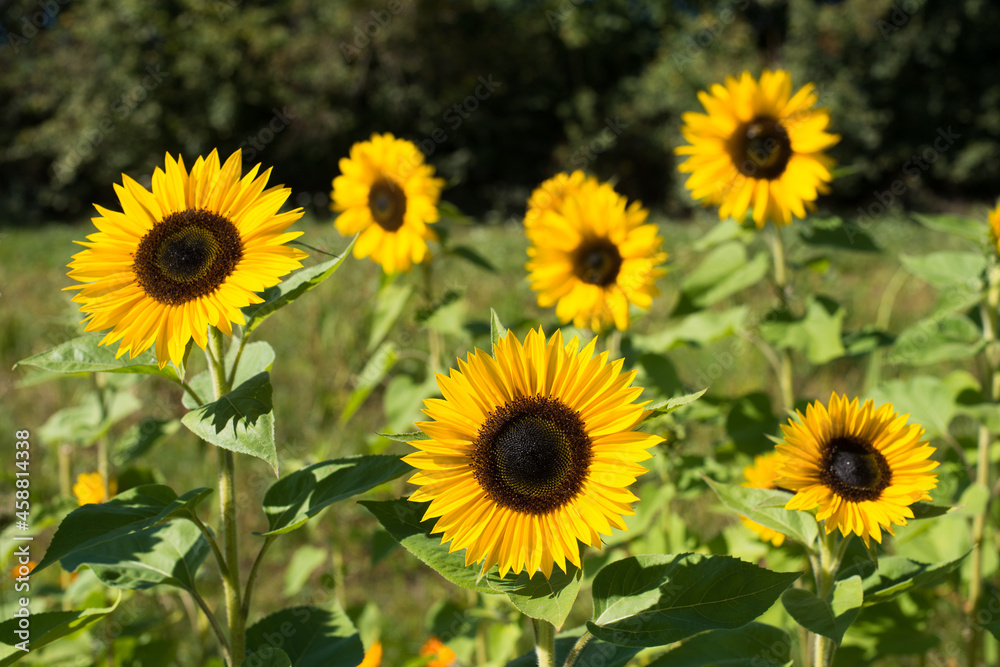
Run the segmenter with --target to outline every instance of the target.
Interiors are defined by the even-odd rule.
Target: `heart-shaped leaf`
[[[259,621],[246,631],[247,662],[259,655],[262,659],[275,660],[273,649],[279,649],[285,653],[293,667],[357,667],[364,658],[364,649],[356,629],[339,605],[335,603],[324,607],[302,606],[281,610]]]

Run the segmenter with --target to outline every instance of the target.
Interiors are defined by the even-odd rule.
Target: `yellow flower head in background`
[[[365,653],[363,661],[358,667],[380,667],[382,662],[383,650],[381,642],[376,640]]]
[[[805,85],[793,97],[790,73],[783,71],[764,71],[758,83],[745,71],[739,80],[727,76],[724,85],[714,84],[709,92],[701,91],[698,96],[707,113],[684,113],[681,132],[689,144],[675,149],[676,154],[689,156],[679,167],[680,172],[692,174],[685,183],[694,198],[707,205],[719,207],[720,218],[742,219],[751,207],[757,228],[762,228],[768,220],[780,225],[789,225],[793,217],[804,218],[806,205],[810,207],[819,194],[828,193],[834,161],[823,152],[838,142],[841,136],[826,132],[830,119],[827,109],[812,109],[818,100],[812,83]]]
[[[991,231],[991,237],[995,244],[997,252],[1000,253],[1000,201],[998,204],[989,214],[989,220]]]
[[[110,497],[115,495],[117,485],[116,480],[111,479],[108,484],[108,494],[105,493],[104,480],[100,472],[95,471],[90,473],[81,473],[78,477],[76,483],[72,486],[72,491],[81,506],[88,504],[98,504],[107,501]]]
[[[123,173],[123,186],[114,185],[123,213],[94,205],[101,216],[92,220],[100,232],[89,236],[84,250],[74,256],[68,276],[84,284],[65,288],[80,291],[72,300],[81,304],[89,332],[112,328],[101,344],[120,342],[117,357],[128,351],[133,358],[154,345],[160,368],[170,361],[180,365],[189,339],[204,349],[210,325],[231,336],[233,323],[245,323],[241,308],[263,301],[256,293],[277,284],[282,276],[301,266],[305,253],[284,245],[302,233],[285,230],[303,214],[301,208],[282,214],[276,213],[292,191],[279,185],[265,189],[271,169],[258,176],[259,164],[241,179],[241,153],[236,151],[222,166],[215,150],[206,158],[198,157],[189,174],[181,157],[166,156],[165,169],[155,168],[151,192]]]
[[[555,563],[565,572],[567,560],[581,567],[579,541],[600,548],[602,534],[611,535],[611,527],[626,529],[620,516],[634,514],[631,503],[637,500],[628,488],[646,469],[638,463],[652,456],[646,451],[663,440],[659,436],[634,430],[646,415],[642,404],[633,403],[643,389],[630,386],[637,372],[622,372],[622,359],[609,363],[607,352],[594,356],[596,338],[580,351],[576,337],[566,346],[559,331],[547,341],[540,329],[529,332],[523,344],[510,332],[496,344],[494,357],[478,349],[447,376],[438,374],[437,382],[444,399],[427,399],[425,413],[433,420],[416,423],[430,439],[409,443],[420,450],[403,459],[419,470],[409,481],[420,486],[410,500],[431,502],[423,519],[438,518],[432,533],[443,533],[442,543],[451,541],[449,552],[466,549],[465,565],[482,562],[484,572],[498,564],[501,578],[509,571],[533,574],[540,569],[549,578]]]
[[[779,468],[783,459],[782,455],[775,451],[755,457],[753,463],[742,470],[746,481],[741,485],[745,487],[764,489],[773,489],[777,488],[775,484]],[[741,522],[757,534],[762,541],[769,542],[776,547],[780,547],[785,542],[785,535],[777,531],[762,525],[741,515]]]
[[[349,158],[342,158],[339,164],[342,174],[333,180],[331,209],[339,213],[335,221],[337,230],[344,235],[361,234],[354,246],[353,255],[358,258],[371,257],[389,274],[409,271],[415,263],[419,264],[429,258],[427,241],[437,239],[429,225],[439,220],[437,205],[445,181],[434,177],[434,167],[424,163],[424,156],[414,143],[387,134],[373,134],[370,140],[353,144]]]
[[[599,331],[611,324],[622,331],[630,325],[629,303],[646,310],[659,292],[654,283],[666,271],[657,267],[666,260],[667,254],[661,250],[662,240],[655,225],[645,223],[649,212],[637,201],[628,206],[626,198],[615,192],[611,185],[594,183],[567,194],[559,209],[545,211],[525,230],[530,242],[528,268],[532,289],[538,293],[538,304],[546,308],[555,305],[557,316],[562,323],[573,322],[575,326]]]
[[[443,643],[435,636],[431,636],[421,647],[419,653],[420,657],[431,657],[430,661],[426,663],[426,667],[454,667],[457,663],[457,655],[448,646]]]
[[[575,195],[584,189],[591,189],[599,186],[596,178],[586,176],[583,171],[578,170],[571,173],[562,172],[544,182],[534,190],[528,200],[528,205],[524,221],[525,228],[529,228],[535,224],[544,212],[549,211],[560,213],[567,197]]]
[[[906,519],[914,516],[910,505],[920,500],[932,500],[927,492],[937,486],[937,474],[930,472],[940,464],[928,458],[936,450],[921,439],[925,431],[918,425],[906,426],[908,415],[898,416],[890,403],[875,409],[871,398],[861,407],[857,398],[850,401],[833,393],[827,407],[817,401],[807,407],[806,415],[798,412],[799,420],[782,426],[785,440],[776,447],[785,457],[776,486],[796,492],[786,505],[788,510],[810,510],[818,507],[817,519],[825,522],[827,534],[838,528],[845,537],[851,532],[862,537],[868,546],[870,537],[881,544],[881,529],[893,534],[892,524],[907,525]]]

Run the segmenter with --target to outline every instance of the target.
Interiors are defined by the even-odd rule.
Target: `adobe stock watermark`
[[[877,200],[866,207],[862,206],[858,207],[858,216],[856,220],[845,224],[845,232],[849,242],[853,242],[854,237],[864,233],[874,222],[874,218],[883,215],[896,201],[900,197],[906,193],[912,185],[921,178],[921,173],[929,170],[941,154],[950,149],[961,135],[953,130],[953,126],[937,127],[937,134],[932,143],[921,151],[919,155],[915,154],[901,166],[901,176],[893,181],[885,191],[873,190],[873,197]]]
[[[288,106],[284,106],[280,109],[272,108],[272,116],[269,121],[258,130],[255,134],[249,135],[239,144],[244,164],[251,162],[261,152],[285,129],[298,117]]]
[[[442,119],[449,129],[456,132],[480,107],[482,102],[488,100],[503,83],[494,80],[492,73],[485,76],[477,77],[478,84],[472,93],[443,112]],[[441,126],[436,126],[425,138],[412,141],[420,148],[426,158],[432,156],[439,145],[448,141],[450,137]],[[400,175],[405,179],[418,165],[403,161],[400,166]]]
[[[10,46],[12,50],[16,54],[43,30],[51,26],[55,21],[56,16],[60,13],[62,5],[66,5],[71,0],[38,0],[37,5],[39,10],[21,17],[16,26],[16,31],[8,31],[5,37],[5,43]]]
[[[388,0],[385,9],[369,11],[371,18],[362,24],[354,25],[352,43],[341,41],[339,47],[348,64],[352,64],[357,61],[362,52],[369,47],[373,38],[383,29],[389,26],[395,16],[403,10],[403,0]]]
[[[875,25],[879,30],[884,40],[888,40],[890,35],[902,29],[908,23],[910,19],[922,6],[926,0],[905,0],[892,5],[892,10],[889,16],[889,20],[880,19],[876,21]]]
[[[619,137],[628,126],[622,122],[617,115],[614,119],[605,117],[605,126],[595,138],[585,144],[581,144],[570,157],[570,163],[573,168],[582,170],[586,168],[589,163],[596,160],[597,156],[615,145]]]
[[[93,153],[94,149],[102,143],[116,128],[117,124],[128,118],[135,109],[147,98],[149,93],[158,87],[170,74],[160,70],[160,64],[146,66],[146,74],[140,82],[116,98],[109,106],[109,114],[105,116],[92,128],[83,132],[81,137],[61,159],[52,168],[56,181],[67,182],[84,159]]]
[[[734,8],[725,8],[704,27],[693,35],[688,35],[682,41],[682,49],[674,51],[671,58],[676,68],[681,69],[698,58],[718,39],[728,26],[734,23],[737,17],[737,12],[744,12],[750,5],[750,0],[730,0]]]
[[[561,0],[556,11],[548,10],[544,13],[552,31],[557,31],[560,24],[566,20],[574,10],[588,0]]]

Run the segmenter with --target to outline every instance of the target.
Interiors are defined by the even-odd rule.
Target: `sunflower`
[[[751,465],[744,467],[743,472],[746,481],[742,486],[746,487],[764,489],[776,489],[775,481],[783,458],[780,453],[773,451],[756,457]],[[779,548],[785,541],[785,535],[777,531],[762,525],[742,515],[740,521],[758,535],[762,541],[768,542]]]
[[[358,258],[371,256],[387,274],[409,271],[414,263],[420,263],[429,257],[427,241],[437,239],[429,225],[439,220],[437,205],[444,180],[433,177],[435,167],[424,164],[424,156],[412,142],[395,138],[391,133],[373,134],[370,140],[353,144],[349,158],[342,158],[339,164],[342,174],[333,180],[331,209],[339,213],[335,222],[338,231],[345,235],[361,234],[354,246],[353,254]]]
[[[834,161],[822,152],[837,143],[841,136],[825,132],[831,120],[826,109],[812,109],[818,99],[811,82],[792,95],[791,76],[785,71],[764,71],[758,84],[747,71],[738,80],[727,76],[725,85],[713,84],[711,93],[700,91],[699,98],[707,113],[683,113],[682,135],[691,144],[675,148],[676,154],[689,156],[679,167],[680,172],[692,174],[685,184],[695,198],[707,205],[718,205],[720,218],[742,219],[750,207],[757,227],[762,228],[769,220],[781,225],[789,225],[793,216],[804,219],[806,206],[811,208],[818,195],[828,193]]]
[[[622,331],[630,325],[629,303],[646,310],[659,292],[653,282],[666,272],[656,267],[666,260],[667,254],[661,250],[662,240],[655,225],[645,223],[648,213],[638,201],[627,206],[626,199],[614,191],[610,184],[595,184],[567,194],[558,210],[546,210],[526,231],[531,244],[528,250],[529,260],[526,266],[532,289],[538,292],[538,304],[543,307],[556,306],[556,314],[562,323],[573,321],[576,326],[599,331],[611,323]]]
[[[111,479],[108,484],[107,494],[105,491],[104,479],[99,471],[88,473],[82,473],[78,476],[77,481],[72,488],[72,492],[78,501],[79,505],[94,504],[103,503],[116,493],[117,487],[116,480]]]
[[[799,421],[781,426],[785,437],[776,449],[786,457],[776,484],[796,493],[785,506],[790,510],[810,510],[818,507],[817,519],[825,522],[827,534],[839,527],[842,534],[855,533],[861,536],[868,546],[870,537],[881,544],[881,528],[894,535],[892,524],[906,525],[906,519],[914,516],[910,505],[916,501],[932,499],[927,493],[937,485],[937,475],[931,472],[939,463],[928,459],[935,450],[920,439],[925,431],[918,425],[906,425],[908,415],[898,416],[890,403],[875,409],[871,398],[860,409],[858,399],[849,402],[846,396],[839,397],[833,393],[827,408],[818,401],[808,406],[805,416],[798,412]]]
[[[1000,201],[998,204],[989,214],[989,220],[991,231],[991,236],[995,244],[997,252],[1000,253]]]
[[[525,228],[533,226],[545,211],[561,212],[562,206],[566,198],[577,193],[586,188],[595,188],[599,182],[593,177],[589,177],[579,170],[569,173],[562,172],[544,182],[534,190],[528,200],[528,206],[524,221]]]
[[[85,284],[64,288],[81,291],[73,299],[86,314],[87,332],[113,328],[100,342],[110,344],[120,340],[117,357],[128,351],[133,358],[154,345],[160,368],[170,361],[180,365],[189,339],[204,349],[209,325],[231,335],[233,323],[245,323],[240,308],[263,301],[256,293],[277,284],[282,276],[300,266],[305,253],[283,245],[302,234],[285,230],[302,215],[302,209],[276,214],[291,192],[280,185],[264,190],[271,169],[258,176],[259,164],[241,179],[241,154],[237,150],[222,167],[216,150],[206,158],[199,157],[188,174],[181,157],[166,156],[165,171],[157,168],[152,177],[152,193],[124,174],[122,186],[114,185],[124,212],[119,213],[94,205],[101,216],[92,220],[100,231],[89,236],[84,250],[74,256],[68,276]]]
[[[608,352],[594,356],[596,338],[580,351],[576,337],[566,346],[559,331],[547,342],[541,330],[530,331],[523,344],[510,332],[497,343],[493,357],[478,349],[447,376],[436,376],[444,399],[427,399],[425,413],[434,420],[417,424],[431,439],[409,443],[420,450],[404,458],[419,471],[409,481],[420,486],[410,499],[431,502],[423,519],[438,518],[432,533],[443,533],[442,543],[450,541],[450,552],[466,548],[465,564],[482,562],[483,573],[498,564],[501,578],[509,571],[551,574],[554,562],[565,572],[567,560],[581,567],[578,540],[599,548],[602,534],[610,535],[611,527],[626,528],[620,516],[633,514],[630,504],[638,499],[626,488],[647,470],[637,463],[651,456],[646,450],[663,440],[658,436],[633,430],[646,415],[643,405],[632,402],[643,389],[630,386],[637,372],[622,373],[622,359],[608,364]]]

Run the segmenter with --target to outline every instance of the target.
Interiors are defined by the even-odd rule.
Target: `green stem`
[[[235,462],[232,452],[218,447],[218,486],[220,505],[222,547],[227,570],[223,575],[230,643],[230,667],[237,667],[243,662],[245,655],[245,632],[246,616],[243,611],[240,587],[238,539],[236,517]],[[214,327],[209,332],[209,344],[206,350],[216,400],[230,391],[224,361],[222,346],[222,333]]]
[[[817,596],[829,603],[832,596],[834,582],[850,538],[843,538],[837,543],[837,533],[826,533],[826,525],[821,525],[820,530],[818,559],[814,559],[814,575],[816,580]],[[813,634],[813,667],[828,667],[832,665],[837,646],[830,638],[817,634]]]
[[[265,553],[274,540],[274,536],[266,537],[251,568],[246,585],[242,605],[242,613],[245,618],[249,616],[249,611],[253,588],[256,582],[257,575]]]
[[[107,433],[105,432],[97,441],[97,467],[101,478],[104,499],[110,499],[109,474],[109,458]],[[109,410],[107,404],[106,378],[100,373],[92,374],[99,406],[101,429],[106,431],[106,422],[109,416]]]
[[[1000,396],[1000,373],[997,368],[1000,363],[1000,351],[997,338],[998,311],[1000,307],[1000,268],[995,261],[988,271],[988,285],[986,299],[980,306],[984,342],[985,374],[983,385],[986,402],[996,402]],[[974,517],[972,528],[971,576],[968,601],[966,610],[972,621],[973,633],[968,646],[968,666],[973,667],[978,664],[978,653],[983,641],[983,635],[975,618],[982,587],[983,546],[991,505],[989,499],[981,513]],[[993,435],[985,424],[979,426],[975,483],[989,489],[991,481],[989,451]]]
[[[205,537],[215,558],[221,574],[224,579],[229,577],[228,567],[224,557],[213,534],[197,515],[192,514],[191,520],[200,530]]]
[[[575,644],[567,656],[564,667],[573,667],[576,661],[582,653],[589,642],[593,637],[588,631],[585,631]]]
[[[192,588],[189,592],[194,600],[205,615],[209,622],[222,648],[224,660],[232,665],[230,646],[225,634],[217,619],[197,590]]]
[[[891,317],[896,299],[900,290],[907,280],[910,274],[904,267],[899,267],[886,286],[882,295],[877,313],[875,324],[876,330],[887,331],[891,322]],[[877,386],[881,383],[882,371],[886,355],[885,349],[880,347],[873,352],[870,359],[865,382],[866,386],[870,388]]]
[[[606,338],[607,348],[609,361],[614,361],[621,358],[621,345],[622,331],[616,328],[610,332]]]
[[[780,228],[772,223],[768,237],[773,261],[775,287],[782,307],[788,309],[791,287],[788,281],[785,249]],[[778,381],[783,411],[790,412],[794,409],[794,367],[790,349],[781,349],[779,353],[779,360]]]
[[[232,388],[235,378],[236,372],[242,356],[248,337],[245,330],[239,340],[240,340],[236,355],[231,369],[230,369],[227,381],[228,386]]]
[[[536,619],[532,618],[532,626],[534,630],[535,638],[535,647],[538,667],[555,667],[555,629],[552,623],[542,619]]]

